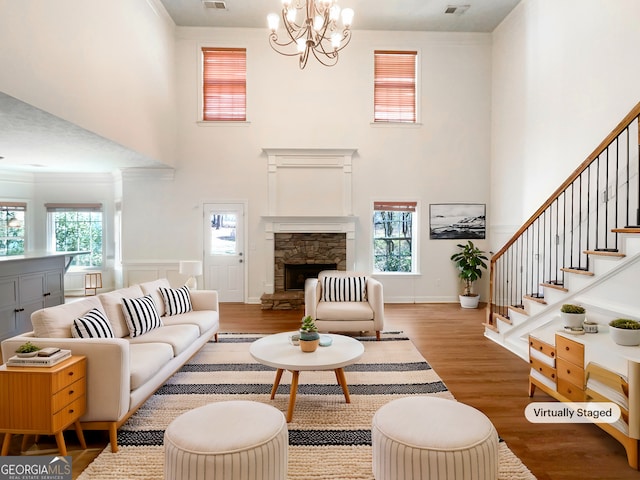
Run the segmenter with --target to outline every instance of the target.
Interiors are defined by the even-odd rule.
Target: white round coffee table
[[[289,336],[298,332],[285,332],[264,337],[252,343],[250,347],[250,353],[254,359],[260,363],[277,369],[276,375],[271,393],[271,399],[274,398],[284,370],[292,371],[292,378],[287,416],[287,422],[291,422],[296,399],[299,375],[300,371],[321,370],[334,370],[338,384],[342,387],[346,403],[350,403],[349,391],[343,368],[356,362],[364,352],[364,345],[359,341],[347,336],[332,334],[322,334],[332,338],[332,345],[325,347],[319,346],[315,352],[302,352],[299,346],[292,345],[289,341]]]

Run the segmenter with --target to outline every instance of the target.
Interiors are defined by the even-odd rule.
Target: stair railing
[[[496,254],[492,256],[490,264],[490,301],[488,305],[488,326],[495,328],[497,316],[509,320],[509,307],[522,308],[524,298],[543,298],[543,287],[563,289],[565,271],[589,274],[589,253],[598,252],[605,254],[618,251],[618,239],[614,229],[626,228],[639,228],[640,222],[640,102],[620,123]]]

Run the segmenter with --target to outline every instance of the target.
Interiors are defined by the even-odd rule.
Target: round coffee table
[[[298,332],[285,332],[264,337],[252,343],[249,351],[253,358],[260,363],[277,369],[276,375],[271,393],[271,399],[274,398],[284,370],[292,371],[292,378],[287,416],[287,422],[291,422],[296,399],[299,375],[300,371],[325,370],[334,370],[338,384],[342,387],[346,403],[350,403],[349,391],[343,368],[356,362],[364,352],[364,345],[359,341],[347,336],[332,334],[322,334],[332,338],[332,345],[325,347],[319,346],[315,352],[302,352],[299,346],[292,345],[289,341],[289,336]]]

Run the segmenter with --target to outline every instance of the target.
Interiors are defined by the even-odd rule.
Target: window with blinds
[[[202,47],[203,67],[203,105],[202,120],[207,121],[246,121],[246,48],[216,48]]]
[[[416,220],[417,202],[381,202],[374,202],[373,223],[373,263],[375,272],[398,272],[409,273],[417,271],[416,250],[418,243],[416,236]]]
[[[25,225],[26,203],[18,202],[0,202],[0,256],[20,255],[24,254],[25,248]]]
[[[387,122],[416,123],[417,119],[417,51],[374,51],[374,122]]]
[[[74,256],[71,266],[82,267],[100,267],[103,263],[103,213],[102,204],[86,203],[69,204],[55,203],[44,204],[47,210],[48,226],[48,247],[49,251],[64,252],[87,251],[87,254]]]

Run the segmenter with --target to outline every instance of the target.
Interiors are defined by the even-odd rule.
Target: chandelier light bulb
[[[270,14],[267,18],[270,31],[269,40],[270,46],[277,52],[286,56],[297,56],[299,60],[299,68],[304,69],[311,55],[317,59],[323,66],[334,66],[338,60],[338,53],[351,41],[351,29],[354,13],[351,8],[340,9],[337,0],[282,0],[282,10],[280,14]]]

